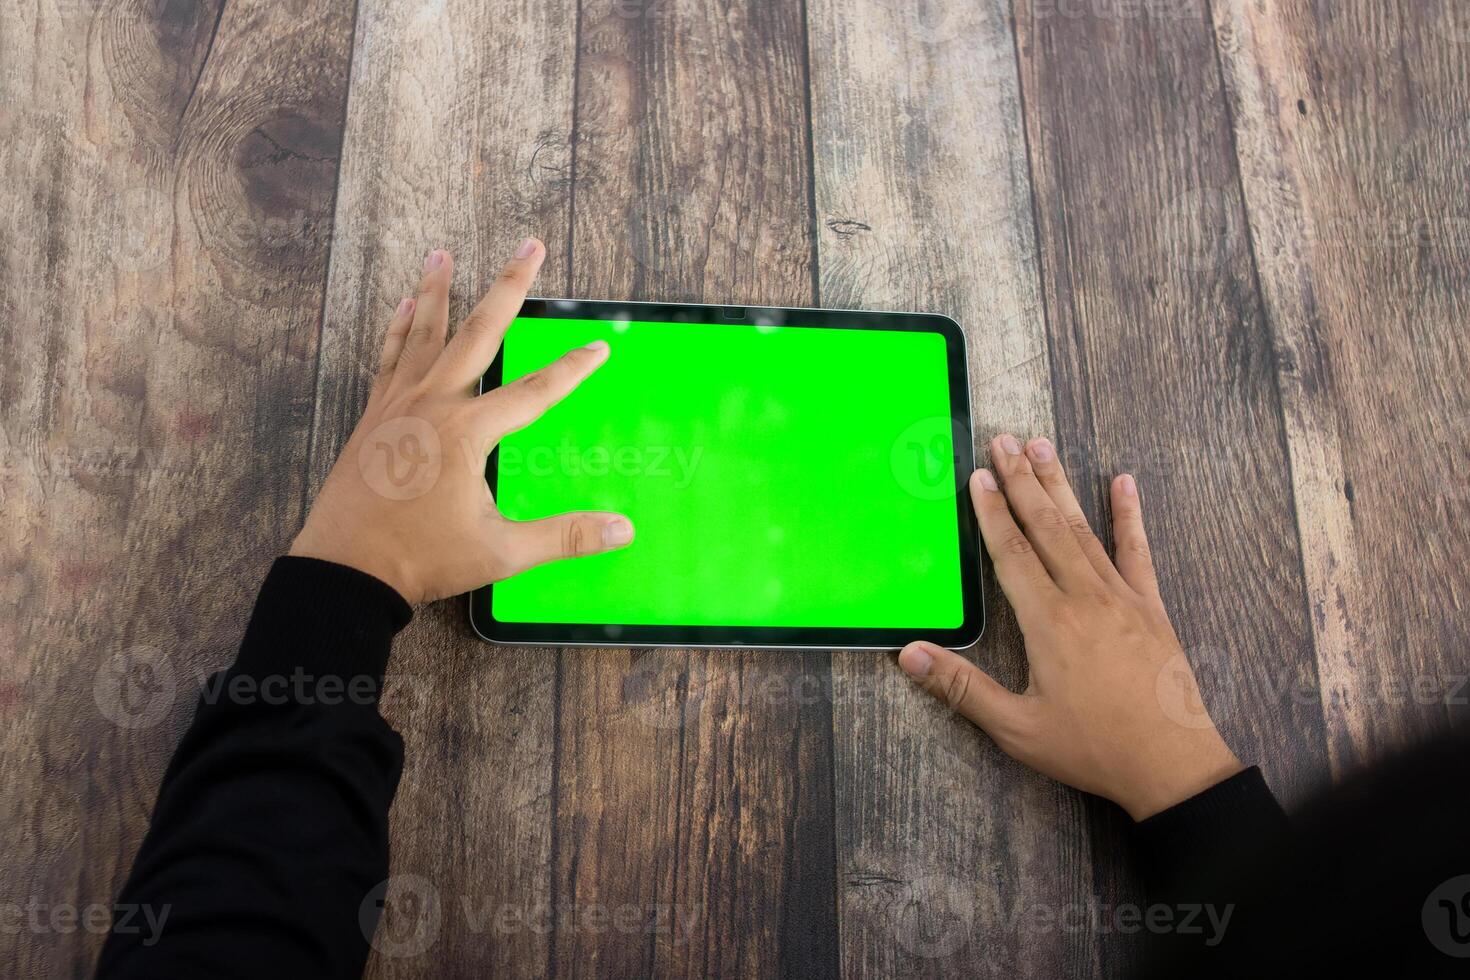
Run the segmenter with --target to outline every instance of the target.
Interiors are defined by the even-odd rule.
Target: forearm
[[[1247,890],[1251,875],[1275,851],[1290,831],[1288,821],[1257,767],[1251,767],[1134,826],[1133,843],[1148,907],[1164,906],[1171,928],[1155,939],[1153,951],[1155,962],[1196,966],[1225,953],[1227,937],[1249,936],[1257,930]]]
[[[359,976],[367,955],[369,935],[358,915],[365,897],[388,873],[387,815],[402,767],[402,742],[378,714],[377,701],[392,637],[412,616],[409,607],[389,586],[352,569],[312,559],[282,558],[267,576],[235,664],[206,683],[194,721],[169,764],[147,834],[119,902],[150,909],[157,929],[111,935],[99,963],[99,975],[292,975]]]

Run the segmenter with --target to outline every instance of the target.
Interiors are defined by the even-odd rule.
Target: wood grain
[[[1340,776],[1466,715],[1466,650],[1470,640],[1465,571],[1470,565],[1470,496],[1463,476],[1470,467],[1465,288],[1470,267],[1470,207],[1466,203],[1470,125],[1464,102],[1470,87],[1470,20],[1461,4],[1432,3],[1371,8],[1349,5],[1331,15],[1305,2],[1215,5],[1213,17],[1231,104],[1262,286],[1274,329],[1327,736],[1334,769]]]
[[[990,436],[1005,430],[1024,436],[1054,431],[1023,124],[1008,9],[1004,3],[938,3],[919,11],[878,2],[842,3],[820,0],[811,4],[814,171],[822,304],[836,307],[933,310],[954,316],[967,330],[974,418],[981,456]],[[888,657],[864,651],[834,655],[834,714],[843,971],[846,976],[1061,976],[1093,973],[1097,937],[1087,932],[1050,933],[1034,928],[1029,912],[1085,903],[1092,890],[1080,797],[1012,763],[968,723],[949,714],[902,675]],[[972,656],[1015,690],[1025,686],[1025,651],[1012,614],[992,581],[985,637]]]
[[[257,582],[293,531],[301,506],[319,303],[325,271],[349,48],[350,12],[327,2],[161,4],[140,2],[8,4],[0,12],[0,224],[0,337],[6,351],[3,368],[6,601],[0,747],[5,763],[3,901],[43,907],[111,905],[144,830],[164,764],[192,711],[196,682],[231,659]],[[82,975],[96,955],[101,935],[43,929],[7,936],[6,967],[21,976]]]
[[[831,739],[827,656],[769,652],[569,650],[560,655],[555,858],[558,912],[625,908],[644,921],[665,917],[667,931],[557,929],[553,972],[567,975],[658,976],[824,976],[836,973],[836,923],[832,882]],[[660,0],[645,4],[587,5],[582,8],[578,60],[572,291],[575,296],[806,305],[812,297],[801,6],[795,2]]]
[[[336,235],[325,311],[313,454],[313,484],[318,486],[362,411],[389,315],[402,296],[413,294],[427,250],[447,247],[456,260],[452,323],[468,310],[523,235],[537,234],[552,246],[542,282],[565,281],[568,217],[574,16],[570,5],[471,0],[423,4],[362,0],[358,16]],[[457,976],[545,971],[549,948],[545,925],[552,901],[550,874],[555,676],[552,651],[493,649],[469,634],[463,598],[424,608],[396,643],[384,714],[405,738],[406,771],[392,813],[391,880],[385,911],[370,975],[422,975],[448,968]]]
[[[1303,0],[1035,3],[857,0],[555,0],[276,0],[45,0],[0,6],[0,502],[0,598],[0,904],[109,905],[139,843],[164,765],[190,716],[196,683],[232,658],[258,579],[289,540],[362,407],[384,324],[432,246],[456,253],[458,316],[523,234],[548,241],[542,295],[940,310],[966,327],[977,433],[1054,434],[1093,523],[1106,521],[1105,481],[1123,469],[1138,473],[1166,597],[1220,728],[1287,801],[1464,717],[1470,541],[1468,346],[1470,17],[1455,0],[1329,5]],[[373,975],[1055,976],[1132,974],[1137,953],[1122,937],[1055,925],[1077,903],[1134,900],[1118,810],[1025,771],[870,653],[492,650],[469,636],[460,601],[424,609],[396,648],[384,713],[406,738],[407,766],[393,815],[393,879]],[[18,976],[85,975],[101,936],[29,930],[0,938],[0,956]],[[1025,678],[1021,636],[992,583],[989,630],[973,656],[1013,688]]]
[[[1094,527],[1106,521],[1107,485],[1114,474],[1131,470],[1138,479],[1164,597],[1198,678],[1210,714],[1241,759],[1262,766],[1272,787],[1287,804],[1300,800],[1328,777],[1322,720],[1313,696],[1316,674],[1271,334],[1258,290],[1227,111],[1204,3],[1091,5],[1064,15],[1059,6],[1022,4],[1017,11],[1018,46],[1035,185],[1061,452]],[[1121,818],[1114,808],[1096,803],[1089,808],[1099,893],[1121,897],[1131,891]],[[1160,705],[1182,725],[1196,724],[1202,708],[1160,675]],[[1109,944],[1105,972],[1118,975],[1134,972],[1133,945],[1117,938]]]

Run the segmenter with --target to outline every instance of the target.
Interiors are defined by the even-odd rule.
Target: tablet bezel
[[[698,324],[751,324],[806,328],[895,330],[939,333],[945,338],[954,439],[955,489],[960,547],[963,622],[953,629],[916,629],[881,627],[808,627],[507,623],[492,616],[493,583],[469,594],[470,627],[483,639],[501,645],[892,650],[914,640],[925,640],[957,650],[976,644],[985,626],[983,575],[978,529],[966,484],[975,467],[966,339],[956,320],[940,314],[900,312],[601,301],[535,298],[525,300],[518,317],[667,322]],[[481,381],[481,392],[500,385],[504,359],[499,351]],[[486,483],[495,489],[499,448],[494,448],[486,461]]]

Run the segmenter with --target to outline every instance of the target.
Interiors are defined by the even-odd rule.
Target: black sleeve
[[[388,811],[401,774],[403,742],[380,716],[377,703],[393,636],[410,621],[412,610],[393,588],[355,569],[314,559],[283,556],[275,562],[262,587],[234,666],[206,681],[193,722],[167,767],[150,825],[118,902],[117,916],[99,961],[98,976],[360,976],[379,909],[367,898],[388,870]]]
[[[1134,825],[1134,845],[1142,878],[1150,900],[1169,901],[1182,896],[1192,897],[1245,863],[1254,863],[1265,849],[1278,840],[1288,829],[1286,816],[1265,782],[1259,767],[1252,766],[1191,798]]]
[[[1173,807],[1134,825],[1133,845],[1145,893],[1142,921],[1155,923],[1147,942],[1149,965],[1161,976],[1209,976],[1225,955],[1238,952],[1239,937],[1256,933],[1254,920],[1263,909],[1247,894],[1244,874],[1259,867],[1265,856],[1281,846],[1290,833],[1289,820],[1254,765]]]

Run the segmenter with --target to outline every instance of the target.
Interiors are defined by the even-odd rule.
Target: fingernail
[[[901,669],[911,677],[923,677],[928,675],[933,665],[933,656],[926,650],[922,644],[915,643],[904,648],[899,655],[898,660]]]
[[[998,484],[993,474],[987,469],[980,469],[977,474],[977,478],[983,488],[988,491],[998,491]]]
[[[445,254],[443,250],[435,249],[428,253],[425,260],[424,267],[424,272],[430,272],[440,267],[444,263]]]
[[[515,253],[515,257],[519,259],[527,258],[534,254],[537,244],[536,238],[527,237],[521,241]]]
[[[1007,454],[1014,455],[1019,455],[1021,452],[1021,447],[1018,441],[1010,434],[1006,434],[1001,437],[1001,443],[1002,447]]]
[[[1047,439],[1043,438],[1038,438],[1031,443],[1030,450],[1031,454],[1036,461],[1043,462],[1051,461],[1054,457],[1053,447]]]
[[[412,313],[415,305],[415,299],[411,297],[404,297],[398,305],[397,312],[397,316],[406,316]]]
[[[608,343],[604,340],[596,340],[586,345],[585,345],[583,349],[591,351],[595,351],[599,352],[608,349]]]
[[[623,546],[631,542],[633,538],[633,527],[629,521],[622,519],[618,519],[605,524],[603,530],[603,540],[604,546],[610,548]]]
[[[1133,497],[1137,496],[1137,487],[1134,478],[1130,475],[1126,474],[1122,476],[1120,483],[1122,491],[1126,496]]]

